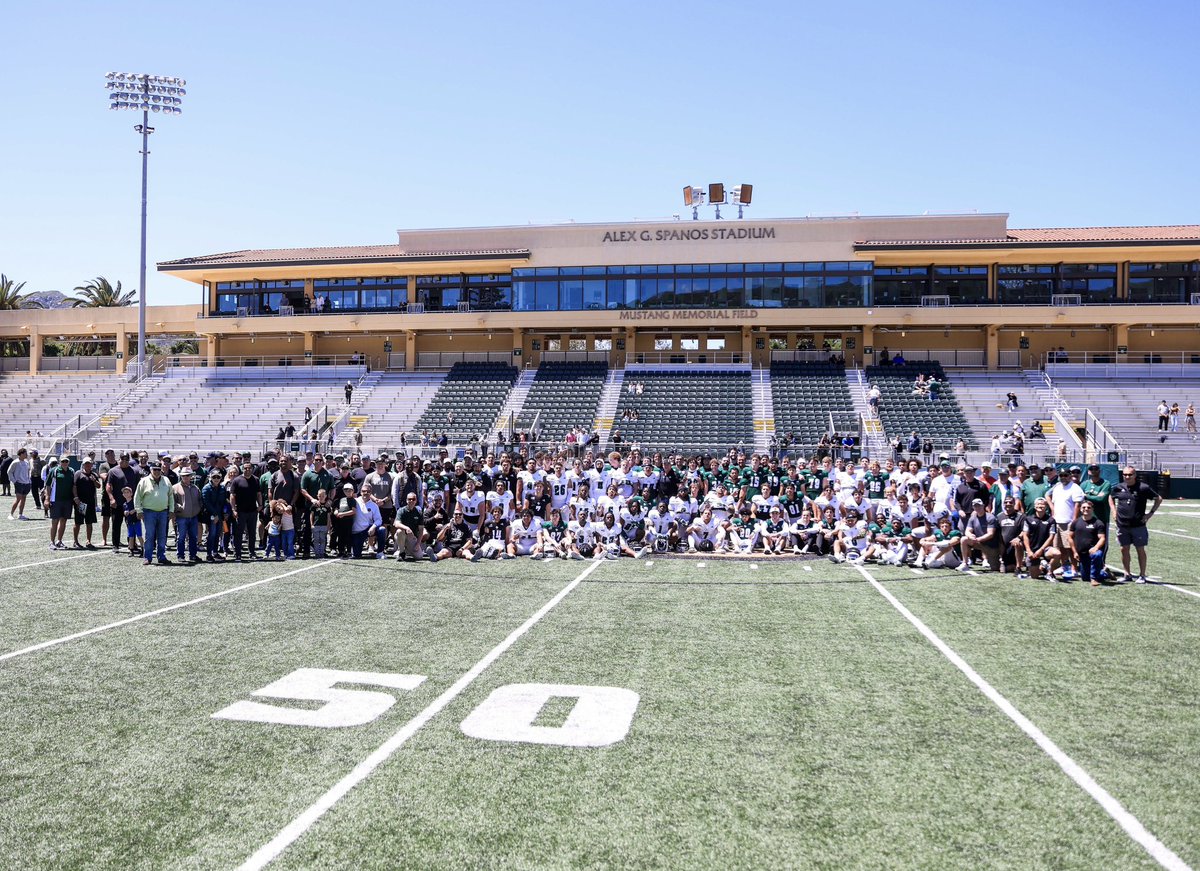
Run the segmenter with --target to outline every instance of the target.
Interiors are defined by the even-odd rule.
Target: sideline
[[[0,655],[0,662],[59,645],[147,619],[225,596],[270,582],[315,569],[336,561],[327,559],[286,573],[248,583],[190,600],[161,608],[117,621]],[[84,555],[91,556],[93,552]]]
[[[1106,811],[1130,837],[1141,846],[1163,867],[1172,871],[1189,871],[1189,867],[1183,860],[1160,841],[1118,801],[1102,787],[1080,766],[979,674],[862,567],[855,564],[855,569],[903,616],[989,699],[1046,753],[1081,788]]]
[[[12,566],[0,567],[0,572],[4,572],[50,564],[79,559],[94,556],[109,552],[105,550],[97,550],[71,556]]]
[[[602,564],[602,560],[594,562],[519,627],[510,634],[424,709],[327,791],[314,803],[280,831],[277,835],[238,866],[239,871],[256,871],[265,867],[305,833],[328,811],[356,786],[372,774],[424,726],[467,688],[470,684]]]

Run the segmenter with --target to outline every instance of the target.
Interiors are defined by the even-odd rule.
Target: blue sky
[[[151,142],[149,260],[156,261],[236,249],[395,242],[396,228],[661,218],[681,211],[680,190],[687,183],[753,183],[753,218],[839,213],[1010,212],[1010,227],[1200,222],[1196,96],[1200,55],[1194,48],[1200,5],[1190,2],[861,3],[396,3],[10,4],[4,15],[7,79],[0,153],[0,270],[36,291],[70,289],[97,275],[137,286],[139,162],[135,113],[108,111],[103,73],[118,70],[185,77],[189,84],[182,117],[158,118]],[[147,288],[151,303],[196,302],[195,286],[151,271]]]

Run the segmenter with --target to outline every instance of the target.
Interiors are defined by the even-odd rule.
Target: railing
[[[30,368],[30,358],[27,356],[18,356],[16,357],[0,357],[0,372],[28,372]]]
[[[920,301],[921,307],[947,307],[951,304],[949,295],[922,295]]]
[[[59,371],[116,372],[116,356],[71,356],[49,357],[43,356],[40,366],[41,371],[48,372]]]
[[[998,359],[997,364],[1000,369],[1010,368],[1021,368],[1021,350],[1015,350],[1001,349],[998,353]]]
[[[309,368],[336,366],[367,366],[368,362],[365,356],[360,354],[342,355],[303,355],[222,356],[215,359],[215,368],[260,367],[280,367]],[[161,368],[211,368],[207,357],[202,355],[179,355],[162,358]]]
[[[836,356],[838,352],[827,350],[795,350],[773,349],[770,353],[771,362],[828,362],[832,356]]]
[[[1064,350],[1051,351],[1042,355],[1041,364],[1044,369],[1055,374],[1112,377],[1167,376],[1200,377],[1200,350],[1138,352],[1130,354],[1117,354],[1110,352],[1072,352]]]
[[[986,352],[981,349],[903,349],[890,354],[892,363],[898,355],[906,362],[938,362],[945,368],[986,368]],[[877,349],[876,355],[877,359],[879,353]]]
[[[628,352],[625,366],[638,365],[671,364],[685,365],[694,364],[739,364],[750,365],[746,356],[738,352],[706,351],[658,351],[654,352]]]
[[[1084,410],[1084,425],[1090,443],[1095,445],[1098,450],[1106,453],[1110,451],[1122,452],[1123,449],[1119,442],[1095,415],[1088,409]]]
[[[406,313],[411,314],[425,314],[425,307],[424,303],[414,302],[409,302],[406,307]]]
[[[498,352],[421,352],[417,354],[417,370],[434,369],[450,369],[455,363],[464,362],[496,362],[514,365],[511,352],[502,351]]]
[[[605,351],[543,351],[541,355],[541,362],[609,362],[609,352]]]
[[[1051,296],[1051,305],[1054,307],[1077,306],[1082,305],[1082,295],[1078,294],[1055,294]]]
[[[406,369],[406,353],[402,352],[387,352],[385,367],[388,369]]]
[[[1071,408],[1053,382],[1050,372],[1044,369],[1041,373],[1043,382],[1049,393],[1048,401],[1052,409],[1064,415],[1071,414]]]
[[[1069,450],[1085,450],[1085,445],[1064,412],[1056,407],[1053,411],[1051,416],[1054,422],[1059,439],[1065,443]]]

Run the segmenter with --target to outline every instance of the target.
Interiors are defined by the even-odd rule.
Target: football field
[[[422,563],[313,561],[149,568],[112,552],[48,551],[47,521],[0,522],[0,867],[7,868],[948,868],[1200,868],[1200,505],[1172,501],[1152,521],[1150,574],[1164,583],[1101,587],[810,560],[646,558],[599,562]]]

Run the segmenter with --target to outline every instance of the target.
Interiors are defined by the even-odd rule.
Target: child
[[[277,502],[281,511],[281,517],[280,521],[283,551],[284,557],[288,560],[295,560],[295,530],[293,509],[292,505],[281,498]]]
[[[266,529],[267,535],[267,541],[264,559],[270,559],[271,553],[275,552],[277,561],[283,561],[282,542],[282,519],[283,515],[282,506],[282,500],[276,500],[270,503],[270,514]]]
[[[317,496],[317,501],[311,508],[311,519],[313,550],[316,556],[322,558],[326,556],[331,508],[328,498],[328,492],[324,489],[319,489]]]
[[[127,531],[127,543],[130,556],[138,556],[142,553],[143,538],[142,523],[138,518],[134,503],[133,492],[132,488],[126,487],[122,489],[123,509]]]

